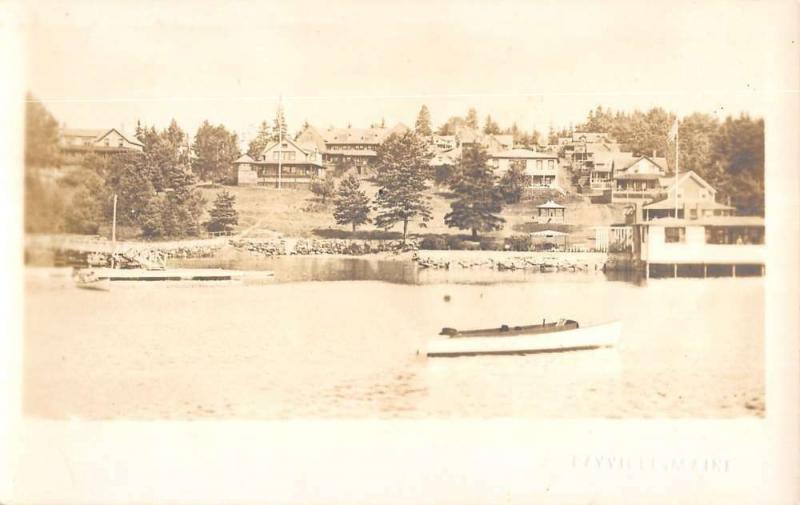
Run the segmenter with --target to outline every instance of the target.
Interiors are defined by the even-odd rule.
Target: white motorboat
[[[484,355],[513,355],[575,351],[614,347],[617,343],[621,333],[621,322],[614,322],[585,327],[580,327],[576,321],[563,320],[535,325],[510,327],[505,324],[499,328],[476,330],[460,331],[450,328],[444,328],[441,333],[442,337],[429,342],[426,352],[427,357],[450,357]]]

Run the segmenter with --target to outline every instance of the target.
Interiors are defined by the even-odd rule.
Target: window
[[[536,169],[538,170],[542,170],[543,166],[543,161],[541,160],[536,160]]]
[[[550,170],[554,170],[555,168],[555,164],[554,160],[548,160],[548,169]]]
[[[110,146],[110,139],[106,138],[104,141],[104,145],[107,147]]]
[[[665,230],[665,243],[685,243],[685,227],[666,227]]]
[[[280,156],[280,152],[278,151],[274,151],[273,154],[273,161],[278,161]]]

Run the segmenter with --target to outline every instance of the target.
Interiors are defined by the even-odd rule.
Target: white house
[[[490,157],[490,162],[495,169],[496,174],[501,176],[513,167],[519,167],[527,177],[529,188],[538,189],[552,189],[563,191],[559,183],[559,170],[558,155],[554,153],[540,152],[527,149],[517,148],[494,153]]]
[[[720,216],[729,216],[733,214],[733,207],[716,202],[717,190],[692,170],[679,175],[676,181],[666,188],[663,198],[647,204],[642,207],[642,217],[644,221],[660,218],[673,217],[694,220],[707,217]]]

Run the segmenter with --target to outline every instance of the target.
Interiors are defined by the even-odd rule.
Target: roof
[[[323,137],[316,128],[310,125],[309,125],[296,137],[295,141],[300,145],[308,146],[312,144],[316,148],[321,151],[325,150],[325,141]]]
[[[248,155],[246,153],[233,162],[236,163],[252,163],[256,160],[254,160]]]
[[[96,142],[101,140],[113,131],[119,135],[125,140],[130,143],[138,145],[143,147],[145,145],[133,136],[127,136],[115,128],[111,128],[104,133],[96,139]],[[133,140],[130,139],[133,138]]]
[[[564,209],[565,207],[556,203],[552,200],[550,200],[546,202],[546,203],[538,205],[537,208],[543,208],[560,209]]]
[[[513,135],[507,134],[491,134],[493,135],[489,135],[489,136],[494,138],[495,139],[500,143],[504,145],[513,145]]]
[[[527,159],[556,159],[558,158],[557,154],[551,153],[544,153],[531,150],[529,149],[517,148],[498,152],[491,155],[492,158],[504,158]]]
[[[95,142],[100,141],[110,133],[115,132],[119,135],[126,141],[143,147],[142,143],[132,135],[126,134],[115,128],[101,129],[83,129],[65,128],[60,131],[62,137],[70,137],[91,138]]]
[[[391,128],[329,128],[319,133],[326,144],[379,144],[392,134],[402,134],[410,130],[403,123],[399,123]]]
[[[598,132],[573,132],[572,137],[572,141],[579,141],[584,136],[586,140],[590,142],[597,142],[597,141],[608,137],[608,133]]]
[[[658,157],[640,156],[632,156],[626,161],[621,158],[619,160],[615,160],[615,170],[620,171],[625,171],[633,165],[643,159],[646,159],[652,163],[659,167],[666,172],[667,170],[667,163],[665,158]],[[623,160],[625,162],[623,165]]]
[[[716,193],[716,189],[713,188],[708,182],[703,179],[697,174],[694,171],[690,170],[678,176],[678,180],[675,182],[673,178],[673,183],[669,185],[668,190],[672,190],[676,185],[679,186],[683,184],[687,179],[692,178],[698,182],[702,186],[713,193]]]
[[[656,219],[640,223],[642,225],[674,227],[683,226],[737,226],[762,227],[766,224],[764,218],[760,216],[712,216],[694,220],[671,218],[673,217]]]
[[[619,152],[619,145],[615,143],[604,143],[595,142],[591,143],[587,143],[585,147],[586,152],[594,154],[601,153]]]

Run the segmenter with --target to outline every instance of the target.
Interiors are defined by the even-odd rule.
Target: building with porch
[[[242,156],[234,162],[237,185],[257,184],[273,187],[300,187],[309,185],[312,179],[316,177],[323,177],[326,172],[321,153],[314,144],[302,145],[286,137],[281,143],[273,142],[266,147],[258,159],[254,159],[247,155]]]
[[[692,170],[679,175],[677,180],[672,183],[666,190],[662,198],[642,206],[642,221],[649,221],[655,219],[668,217],[693,220],[717,216],[729,216],[733,215],[734,208],[716,201],[717,190]]]
[[[322,160],[327,169],[340,169],[344,171],[352,168],[360,175],[371,175],[376,167],[378,147],[392,134],[402,134],[410,131],[405,125],[399,123],[391,128],[378,127],[364,128],[328,128],[320,131],[309,125],[294,140],[301,145],[314,146],[322,155]]]
[[[666,159],[655,157],[640,156],[633,159],[631,163],[619,166],[615,164],[613,172],[612,202],[636,200],[642,201],[655,199],[663,193],[663,189],[669,182],[661,183],[668,173]]]
[[[559,183],[559,162],[557,154],[518,148],[494,153],[490,155],[490,163],[497,175],[501,176],[514,167],[521,169],[526,178],[528,189],[553,189],[564,192]]]
[[[106,156],[123,153],[142,153],[145,145],[131,135],[125,135],[115,128],[107,129],[72,129],[64,128],[60,131],[59,144],[59,149],[66,163],[78,162],[86,155],[92,153],[102,156]]]

